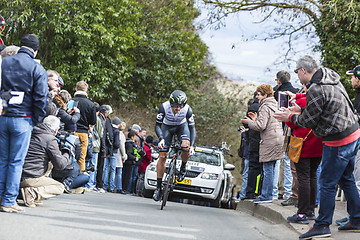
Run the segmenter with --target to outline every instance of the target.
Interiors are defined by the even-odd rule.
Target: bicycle
[[[169,166],[167,170],[166,169],[166,174],[165,181],[163,181],[163,194],[162,198],[161,211],[165,207],[168,197],[170,193],[174,188],[176,184],[176,179],[174,178],[177,178],[176,173],[176,161],[180,151],[182,150],[180,141],[177,141],[173,143],[169,146],[175,150],[175,152],[169,164]]]

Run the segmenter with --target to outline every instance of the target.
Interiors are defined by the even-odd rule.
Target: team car
[[[235,169],[234,165],[227,163],[225,157],[225,153],[221,148],[201,146],[197,146],[195,149],[195,154],[190,157],[186,165],[186,172],[185,179],[181,182],[177,182],[171,195],[176,197],[210,202],[211,206],[218,207],[223,207],[232,208],[232,198],[235,187],[234,178],[232,175],[231,170]],[[156,180],[156,167],[157,161],[153,161],[146,169],[144,182],[145,188],[145,197],[151,197],[153,192],[156,188],[157,181]],[[170,161],[174,154],[175,149],[170,149],[166,162],[166,169],[168,166]],[[181,158],[178,154],[176,170],[180,170]],[[164,174],[165,179],[166,174]]]

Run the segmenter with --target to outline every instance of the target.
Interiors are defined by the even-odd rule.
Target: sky
[[[315,54],[311,50],[303,51],[299,54],[294,56],[294,60],[288,64],[275,64],[276,60],[283,57],[287,49],[286,38],[265,41],[259,40],[246,41],[245,38],[255,34],[262,34],[270,27],[266,24],[255,24],[254,22],[258,20],[254,16],[247,13],[229,15],[225,21],[225,25],[218,30],[211,28],[206,28],[198,32],[203,42],[207,45],[212,56],[212,63],[216,66],[218,71],[231,80],[238,81],[243,81],[258,84],[262,83],[275,84],[276,73],[281,70],[287,70],[291,75],[291,82],[298,86],[300,85],[297,76],[294,72],[295,67],[295,60],[299,57],[306,54],[315,55],[315,59],[319,59],[319,54]],[[197,18],[196,23],[206,20],[206,9],[201,9],[201,15]],[[298,49],[308,48],[299,41]]]

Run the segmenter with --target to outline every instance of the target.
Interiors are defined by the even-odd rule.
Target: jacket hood
[[[271,109],[271,110],[275,111],[279,110],[277,108],[277,102],[274,97],[266,97],[268,98],[264,98],[261,102],[260,105],[265,105]]]
[[[39,123],[41,124],[36,125],[33,130],[33,134],[50,134],[55,135],[54,131],[47,126],[47,125],[43,123]]]
[[[316,82],[314,83],[318,82],[318,84],[323,85],[336,85],[340,83],[340,77],[336,72],[331,69],[327,68],[321,68],[315,73],[311,82]],[[322,76],[319,74],[322,73]],[[314,79],[314,81],[312,80]],[[320,71],[322,72],[319,72]],[[315,77],[315,80],[314,78]]]

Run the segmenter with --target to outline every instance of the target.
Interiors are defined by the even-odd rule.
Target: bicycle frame
[[[168,197],[170,193],[174,188],[174,187],[176,184],[176,162],[178,155],[181,150],[181,145],[175,143],[171,145],[175,150],[175,152],[170,162],[168,169],[166,170],[166,174],[165,181],[163,181],[163,195],[161,207],[161,211],[165,207]]]

